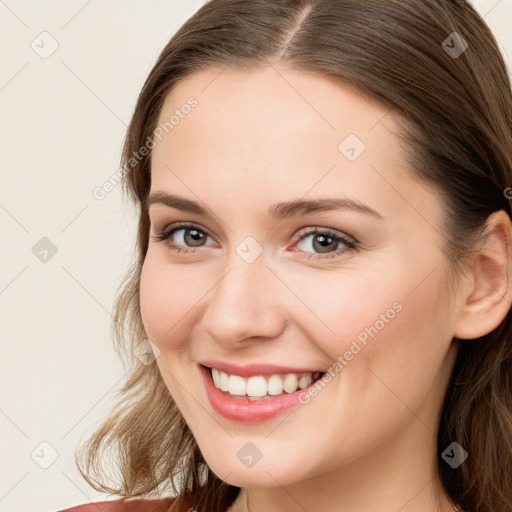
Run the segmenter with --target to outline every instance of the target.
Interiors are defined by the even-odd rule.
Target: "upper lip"
[[[324,373],[324,371],[322,370],[307,368],[295,368],[262,363],[256,363],[244,365],[238,365],[229,362],[212,360],[203,360],[198,363],[209,368],[214,368],[225,372],[231,375],[237,375],[243,377],[249,377],[259,375],[268,375],[286,373],[313,373],[317,372]]]

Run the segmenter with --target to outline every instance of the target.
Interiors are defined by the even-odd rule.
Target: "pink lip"
[[[205,366],[223,371],[231,375],[237,375],[243,377],[249,377],[257,375],[270,375],[274,374],[287,373],[324,372],[325,371],[320,369],[300,368],[295,368],[265,364],[251,364],[240,366],[230,363],[212,360],[208,360],[206,361],[199,361],[199,364]]]
[[[300,404],[299,397],[301,393],[307,393],[309,387],[314,385],[314,383],[304,389],[300,389],[290,394],[285,394],[266,399],[254,401],[241,398],[235,398],[226,394],[215,386],[210,375],[210,370],[204,366],[198,365],[203,378],[210,403],[216,412],[228,419],[245,423],[253,423],[272,419],[290,408]],[[273,366],[273,373],[287,373],[285,372],[276,372]]]

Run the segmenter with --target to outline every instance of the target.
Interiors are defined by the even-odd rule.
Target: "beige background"
[[[110,317],[115,289],[131,259],[136,222],[130,205],[121,203],[120,186],[101,196],[92,193],[117,173],[121,142],[139,90],[159,51],[182,23],[203,3],[198,0],[107,1],[103,0],[57,1],[0,1],[0,128],[0,218],[2,247],[0,264],[0,334],[2,342],[0,412],[0,472],[0,512],[49,512],[100,498],[81,478],[73,464],[73,449],[105,415],[123,378],[123,370],[113,350],[109,335]],[[512,0],[480,0],[474,2],[495,33],[509,66],[512,53]],[[53,256],[48,240],[39,241],[45,236],[57,251]]]

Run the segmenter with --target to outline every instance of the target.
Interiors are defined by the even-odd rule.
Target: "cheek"
[[[448,281],[442,259],[432,263],[432,258],[416,259],[394,254],[385,264],[363,265],[364,271],[357,269],[348,269],[341,272],[317,273],[314,280],[289,275],[288,281],[310,310],[295,318],[309,338],[334,362],[338,361],[335,372],[347,369],[345,382],[354,392],[369,385],[374,376],[369,370],[383,376],[399,388],[410,385],[408,377],[415,374],[424,378],[423,384],[434,378],[448,350],[451,339],[450,309],[448,301]]]
[[[412,286],[410,279],[397,280],[392,288],[383,283],[369,295],[362,308],[350,301],[345,302],[347,319],[356,318],[355,323],[338,321],[338,329],[342,332],[336,352],[342,355],[344,365],[339,382],[349,415],[354,418],[369,410],[385,424],[391,425],[407,418],[412,410],[418,410],[422,404],[434,399],[433,395],[428,399],[434,390],[449,349],[452,336],[450,328],[449,305],[447,298],[446,279],[439,268],[417,287]],[[429,273],[418,271],[417,276],[424,276]],[[412,280],[419,284],[421,278]],[[357,403],[353,399],[354,395],[358,397]]]
[[[310,294],[308,300],[312,310],[319,311],[321,319],[336,333],[327,337],[319,336],[318,321],[311,321],[308,336],[334,361],[331,367],[334,376],[330,390],[325,392],[332,404],[330,412],[334,420],[328,424],[319,423],[317,427],[325,432],[323,439],[318,441],[318,450],[323,453],[335,450],[349,458],[358,454],[361,447],[368,448],[379,443],[386,437],[399,430],[411,417],[411,411],[418,411],[423,406],[432,411],[442,397],[436,384],[451,341],[449,310],[446,279],[439,268],[422,282],[431,269],[418,268],[415,273],[407,273],[402,265],[403,272],[390,272],[379,279],[366,279],[345,276],[325,289],[325,293]],[[346,437],[352,439],[352,443],[345,444]],[[339,431],[348,434],[340,439]],[[304,321],[302,327],[309,328]],[[324,400],[322,390],[320,400]]]
[[[298,304],[298,309],[288,308],[288,313],[293,314],[296,322],[305,334],[305,338],[318,345],[333,361],[351,349],[358,351],[357,346],[352,346],[355,341],[362,347],[368,346],[373,339],[382,338],[385,331],[389,331],[389,326],[400,322],[406,301],[404,290],[408,288],[408,284],[402,281],[398,263],[395,271],[389,264],[384,268],[375,262],[365,262],[360,264],[347,264],[342,270],[336,269],[323,272],[317,271],[289,273],[282,278],[301,300],[303,305]],[[291,297],[290,304],[298,302]]]
[[[185,272],[159,261],[158,256],[148,253],[142,269],[140,283],[140,306],[143,323],[149,338],[161,348],[180,348],[180,342],[189,330],[190,314],[191,307],[199,301],[204,292],[201,293],[202,288],[192,284],[188,279],[184,278]]]

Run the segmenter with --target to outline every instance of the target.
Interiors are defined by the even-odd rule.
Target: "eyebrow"
[[[382,219],[382,215],[367,205],[358,201],[348,198],[322,198],[314,200],[295,200],[288,202],[280,202],[269,207],[268,216],[272,219],[278,221],[299,215],[303,215],[318,211],[328,211],[341,209],[358,211]],[[148,196],[144,201],[144,205],[147,210],[152,204],[161,204],[166,206],[172,208],[209,217],[213,216],[209,210],[198,203],[188,199],[161,191],[155,191]]]

